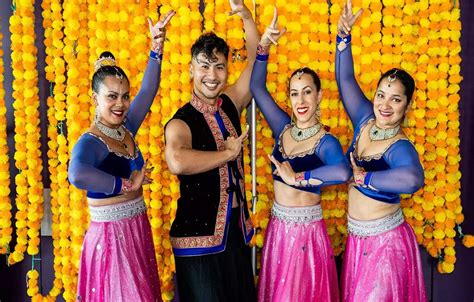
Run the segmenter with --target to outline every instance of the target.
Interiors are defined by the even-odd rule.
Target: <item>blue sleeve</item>
[[[390,166],[390,170],[371,172],[368,181],[369,187],[382,192],[404,194],[412,194],[419,190],[424,184],[424,171],[419,160],[419,157],[417,152],[413,145],[407,140],[403,139],[396,142],[384,153],[384,158]]]
[[[266,88],[267,66],[268,61],[266,60],[262,61],[257,59],[254,64],[251,77],[250,88],[257,105],[263,114],[269,125],[272,131],[274,139],[278,137],[285,126],[291,122],[289,115],[277,105],[272,97]]]
[[[90,135],[84,134],[79,139],[73,149],[68,171],[68,178],[71,184],[78,188],[83,190],[109,194],[118,193],[121,188],[121,179],[102,171],[97,168],[107,155],[109,152],[106,145],[99,140]]]
[[[336,47],[335,69],[336,79],[340,96],[346,111],[350,118],[354,128],[358,126],[373,114],[373,104],[365,96],[358,84],[355,78],[353,60],[351,46],[350,42],[342,52]]]
[[[352,172],[347,159],[344,155],[343,150],[338,140],[334,136],[327,134],[322,139],[316,151],[318,156],[324,162],[324,166],[305,172],[305,179],[313,178],[321,181],[320,187],[344,183],[350,179]]]
[[[161,60],[155,60],[150,58],[148,62],[147,66],[142,82],[141,87],[138,93],[131,104],[130,108],[127,115],[127,128],[131,131],[133,135],[136,135],[140,126],[145,118],[150,108],[157,93],[159,85],[160,80],[161,66]]]

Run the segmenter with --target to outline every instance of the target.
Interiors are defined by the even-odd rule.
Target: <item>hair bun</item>
[[[116,63],[115,58],[111,52],[106,51],[102,53],[101,54],[98,60],[95,61],[94,66],[94,72],[95,72],[102,67],[107,66],[116,66]]]

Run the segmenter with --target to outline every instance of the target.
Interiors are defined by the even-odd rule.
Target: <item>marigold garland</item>
[[[59,179],[63,178],[63,182],[67,182],[67,167],[63,167],[63,172],[59,173],[61,169],[58,158],[59,144],[61,140],[58,136],[58,120],[64,119],[64,114],[60,113],[64,111],[65,106],[64,101],[64,74],[65,70],[62,55],[62,27],[61,6],[58,0],[42,1],[43,25],[45,29],[46,65],[46,78],[51,82],[53,95],[49,96],[47,100],[48,108],[48,136],[49,140],[48,145],[48,162],[51,182],[50,185],[51,193],[50,198],[52,214],[52,228],[54,263],[55,278],[53,282],[53,287],[45,297],[40,293],[38,281],[39,272],[33,268],[27,273],[28,281],[28,293],[33,294],[32,301],[54,301],[57,296],[61,293],[62,285],[61,279],[62,269],[61,261],[60,244],[59,246],[60,238],[59,234],[60,224],[60,219],[58,201],[58,191],[61,187]]]
[[[35,37],[34,28],[34,6],[32,2],[27,0],[16,3],[16,9],[10,20],[10,26],[12,46],[12,65],[14,81],[13,87],[15,126],[15,164],[19,172],[15,178],[17,192],[16,205],[18,210],[16,214],[16,222],[17,242],[13,253],[8,256],[9,265],[23,260],[25,250],[31,255],[36,255],[39,251],[39,232],[43,211],[43,189],[41,173],[42,169],[40,145],[40,136],[37,130],[39,119],[38,73],[36,69],[36,58],[37,50],[34,44]]]
[[[0,172],[0,197],[0,254],[6,254],[12,237],[13,227],[12,229],[11,220],[12,216],[11,211],[12,207],[10,197],[10,175],[5,171],[9,171],[9,152],[7,144],[7,128],[5,98],[5,91],[3,86],[4,78],[4,69],[2,43],[3,36],[0,30]]]
[[[102,51],[111,50],[130,78],[132,95],[136,94],[141,82],[148,55],[149,43],[145,18],[147,14],[156,20],[156,9],[162,14],[172,8],[178,11],[169,28],[162,67],[159,95],[137,137],[144,156],[154,168],[151,176],[154,181],[144,192],[149,211],[164,301],[173,300],[173,285],[174,261],[168,232],[175,214],[179,188],[176,177],[169,174],[164,158],[163,126],[177,109],[191,98],[191,90],[188,69],[191,60],[190,46],[203,30],[214,31],[227,40],[231,48],[230,73],[229,83],[234,83],[245,64],[244,36],[241,20],[235,16],[228,17],[229,6],[226,0],[206,1],[204,17],[199,13],[199,1],[151,1],[119,0],[110,1],[48,0],[42,2],[45,32],[46,60],[46,78],[54,84],[52,96],[48,98],[49,169],[51,174],[51,202],[53,214],[54,266],[56,279],[50,293],[44,297],[39,292],[37,270],[28,271],[28,294],[35,300],[53,300],[65,288],[64,296],[67,301],[75,300],[77,267],[80,248],[88,218],[84,193],[70,186],[67,180],[67,167],[70,151],[79,136],[89,125],[93,111],[90,99],[91,65]],[[467,248],[474,245],[473,235],[463,235],[460,226],[463,220],[459,182],[459,129],[460,37],[459,5],[450,0],[424,1],[406,0],[403,5],[395,0],[353,0],[354,11],[361,7],[367,11],[353,30],[353,49],[356,75],[364,91],[371,98],[381,72],[393,67],[402,67],[415,76],[417,88],[412,111],[408,116],[407,134],[416,146],[425,169],[426,185],[413,196],[403,196],[402,205],[407,221],[413,226],[419,243],[424,245],[430,254],[439,259],[438,271],[449,273],[455,268],[455,238],[458,234]],[[261,33],[271,20],[274,4],[279,8],[279,25],[287,27],[288,33],[281,38],[277,47],[272,47],[268,71],[268,88],[280,106],[291,113],[286,90],[288,77],[294,69],[305,65],[315,69],[321,77],[325,95],[321,106],[322,120],[347,148],[352,136],[351,127],[338,96],[334,75],[334,58],[336,25],[344,1],[303,1],[266,0],[256,2],[257,23]],[[15,179],[17,194],[16,230],[18,239],[15,249],[8,259],[11,264],[22,260],[25,251],[33,255],[38,252],[40,222],[42,215],[42,186],[37,113],[39,103],[35,81],[37,81],[33,26],[33,5],[26,0],[17,2],[17,11],[10,19],[15,119],[15,164],[20,171]],[[262,248],[273,199],[273,182],[267,154],[271,153],[274,141],[263,115],[257,114],[257,167],[258,199],[252,220],[258,229],[251,243]],[[322,197],[324,214],[336,255],[343,250],[346,233],[345,221],[347,194],[346,185],[324,190]],[[5,252],[11,237],[11,206],[8,197],[8,175],[2,174],[0,192],[0,252]],[[246,189],[249,203],[251,178],[246,164]],[[0,153],[0,164],[8,165],[8,156]],[[67,124],[67,138],[58,128],[65,129]],[[246,148],[245,163],[250,162]],[[0,103],[4,97],[0,86]],[[8,152],[5,144],[0,150]]]

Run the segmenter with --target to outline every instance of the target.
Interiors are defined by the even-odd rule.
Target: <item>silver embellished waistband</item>
[[[144,202],[143,197],[138,197],[138,198],[125,202],[117,204],[104,206],[89,206],[90,220],[96,222],[107,222],[116,221],[127,218],[131,218],[136,216],[142,213],[146,212],[146,206]]]
[[[399,208],[398,210],[391,214],[381,218],[380,219],[365,221],[356,220],[348,216],[348,232],[353,235],[362,237],[375,236],[386,232],[394,229],[400,225],[404,222],[404,217],[401,209]]]
[[[287,223],[294,223],[303,224],[318,221],[323,218],[322,213],[322,209],[320,204],[312,206],[298,207],[290,207],[281,205],[274,201],[271,212],[272,216],[277,219],[283,221]]]

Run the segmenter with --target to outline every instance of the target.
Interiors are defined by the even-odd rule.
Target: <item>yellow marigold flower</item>
[[[455,255],[455,251],[453,247],[445,247],[444,250],[444,252],[446,255],[453,256]]]
[[[450,273],[454,271],[454,264],[448,263],[445,261],[443,261],[441,265],[444,272],[446,273]]]
[[[456,231],[452,230],[454,229],[446,228],[445,231],[447,237],[452,238],[456,237]]]
[[[440,196],[435,196],[434,199],[434,205],[437,207],[441,207],[445,204],[445,200]],[[442,215],[444,215],[444,219],[446,219],[446,215],[445,212],[440,212],[439,214],[441,215],[440,219],[442,220]],[[439,222],[445,222],[443,221],[445,220],[441,221]],[[436,218],[436,215],[435,216]]]
[[[438,230],[434,230],[433,234],[434,238],[439,239],[443,239],[445,236],[445,234],[443,230],[442,230],[436,229]]]
[[[435,219],[437,222],[444,223],[446,219],[446,216],[444,212],[439,212],[435,214]]]

